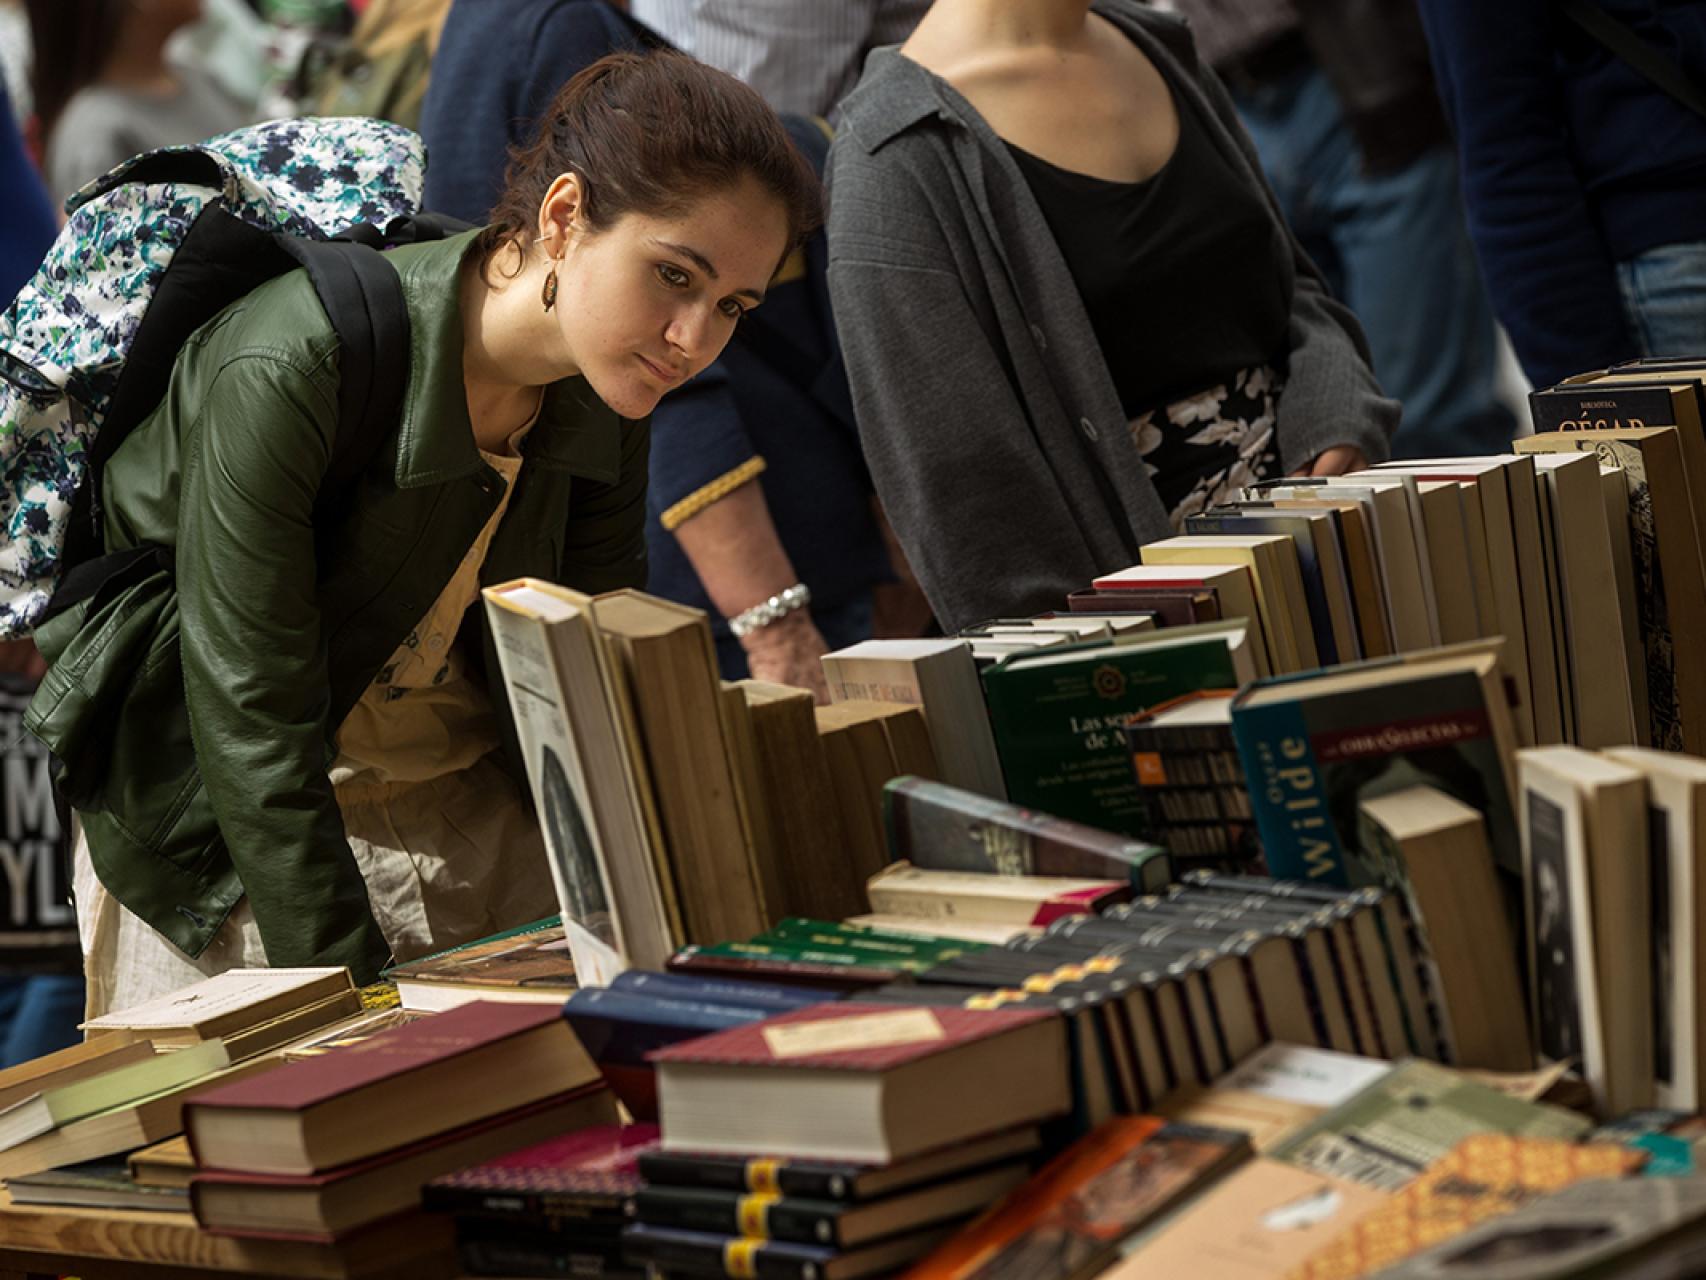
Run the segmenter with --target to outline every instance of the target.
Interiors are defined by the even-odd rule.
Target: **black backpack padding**
[[[172,565],[169,548],[147,546],[109,554],[104,548],[102,486],[105,465],[131,432],[162,402],[178,354],[201,325],[259,285],[298,266],[305,268],[339,341],[338,430],[317,507],[323,511],[337,505],[378,452],[398,420],[410,364],[410,326],[398,275],[379,253],[383,247],[441,239],[469,228],[455,219],[428,214],[393,221],[382,229],[362,223],[327,242],[258,229],[213,203],[198,216],[163,275],[136,334],[100,428],[90,446],[87,480],[73,503],[62,562],[66,567],[42,620],[96,597],[123,589],[141,573]],[[206,154],[192,152],[163,155],[126,175],[131,181],[222,186],[224,178]]]

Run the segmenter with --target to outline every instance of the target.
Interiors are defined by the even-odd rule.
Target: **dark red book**
[[[755,980],[759,979],[823,989],[826,1000],[833,993],[853,992],[905,980],[908,976],[903,970],[862,965],[835,966],[787,959],[781,956],[735,955],[716,947],[690,945],[680,949],[670,957],[665,967],[671,972]]]
[[[201,1227],[217,1234],[330,1241],[420,1204],[422,1183],[453,1170],[496,1157],[541,1134],[561,1135],[615,1120],[614,1096],[600,1085],[565,1092],[323,1173],[294,1176],[222,1170],[199,1171],[191,1181],[191,1204]]]
[[[839,1003],[814,1006],[661,1050],[650,1057],[657,1068],[665,1150],[831,1158],[889,1163],[921,1152],[1066,1112],[1070,1106],[1065,1025],[1052,1012]]]
[[[624,1217],[626,1201],[645,1185],[639,1167],[641,1156],[658,1149],[662,1132],[653,1124],[597,1126],[537,1143],[488,1161],[431,1180],[422,1191],[423,1206],[430,1211],[501,1220],[521,1225],[537,1225],[552,1220]]]
[[[599,1072],[555,1006],[477,1002],[382,1032],[363,1041],[192,1096],[184,1108],[185,1125],[191,1148],[200,1167],[295,1175],[325,1171],[446,1132],[563,1092],[599,1082]]]
[[[1217,595],[1212,589],[1194,585],[1159,587],[1137,587],[1115,590],[1085,589],[1071,593],[1067,598],[1068,610],[1075,613],[1154,613],[1157,626],[1180,626],[1220,620],[1221,615]]]

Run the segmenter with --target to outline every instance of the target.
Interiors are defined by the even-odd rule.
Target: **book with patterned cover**
[[[423,1190],[423,1207],[430,1211],[520,1220],[555,1217],[578,1217],[603,1211],[621,1214],[626,1200],[645,1185],[639,1171],[640,1155],[657,1147],[661,1131],[653,1124],[595,1126],[522,1148],[507,1155],[431,1180]]]
[[[1479,1223],[1509,1212],[1541,1195],[1590,1178],[1621,1177],[1639,1168],[1644,1153],[1613,1144],[1572,1142],[1486,1133],[1466,1139],[1381,1207],[1366,1215],[1288,1275],[1287,1280],[1358,1280],[1463,1233]]]
[[[906,1009],[867,1003],[830,1003],[811,1006],[755,1024],[723,1031],[649,1054],[655,1064],[717,1064],[883,1073],[973,1042],[1009,1033],[1053,1015],[1027,1010],[980,1011],[952,1008]]]

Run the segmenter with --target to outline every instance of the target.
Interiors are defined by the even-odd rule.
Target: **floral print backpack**
[[[258,284],[297,266],[306,267],[340,340],[340,432],[325,493],[351,482],[394,422],[408,366],[408,322],[397,277],[377,250],[387,244],[441,237],[461,224],[419,214],[425,150],[416,134],[376,119],[305,119],[261,123],[193,146],[167,148],[132,159],[71,197],[68,220],[38,271],[0,318],[0,639],[26,635],[46,617],[90,596],[106,578],[99,478],[106,459],[163,398],[177,351],[197,328]]]

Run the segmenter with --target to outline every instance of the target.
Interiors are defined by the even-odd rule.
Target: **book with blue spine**
[[[719,1005],[749,1006],[770,1013],[778,1013],[823,1002],[825,997],[821,991],[775,983],[714,978],[685,974],[662,973],[645,970],[630,970],[614,977],[608,990],[646,997]]]
[[[1277,878],[1347,887],[1386,886],[1378,859],[1367,855],[1358,845],[1358,806],[1365,799],[1423,783],[1444,791],[1484,814],[1495,863],[1514,877],[1521,874],[1521,844],[1514,811],[1516,734],[1499,656],[1501,643],[1495,640],[1456,645],[1317,672],[1257,681],[1233,699],[1233,733],[1246,773],[1269,873]]]

